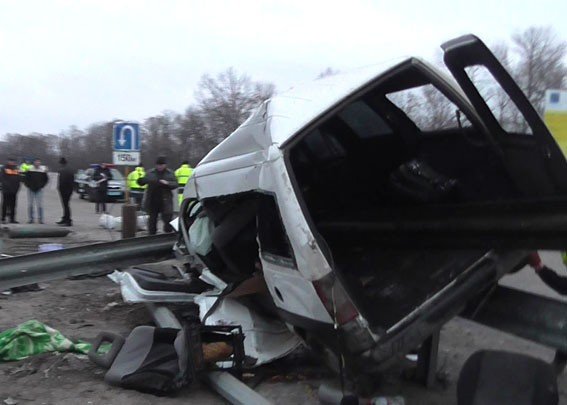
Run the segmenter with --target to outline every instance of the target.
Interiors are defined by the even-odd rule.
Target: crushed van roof
[[[339,102],[378,77],[388,69],[403,61],[406,58],[399,58],[384,63],[351,70],[343,73],[339,73],[299,85],[294,86],[266,101],[237,129],[228,137],[210,152],[198,165],[196,175],[200,171],[198,167],[216,161],[255,153],[266,149],[271,145],[281,146],[316,118]]]

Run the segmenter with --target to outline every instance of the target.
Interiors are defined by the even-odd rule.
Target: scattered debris
[[[92,345],[82,342],[75,343],[64,336],[57,330],[43,324],[36,320],[31,320],[21,324],[14,328],[6,330],[0,333],[0,361],[13,361],[25,359],[31,356],[48,352],[76,352],[86,354]]]
[[[345,389],[338,387],[325,384],[321,384],[318,390],[319,401],[323,405],[361,404],[378,405],[405,405],[405,399],[401,396],[379,396],[368,399],[369,398],[359,398],[356,394]]]
[[[60,250],[64,248],[64,245],[59,243],[50,243],[46,244],[40,244],[38,247],[38,251],[41,252],[46,252]]]
[[[120,305],[120,303],[115,301],[113,302],[111,302],[106,305],[105,306],[102,311],[104,312],[108,311],[113,308]]]
[[[242,330],[238,327],[202,327],[198,325],[189,325],[183,329],[142,326],[135,327],[126,339],[113,333],[103,332],[98,335],[89,352],[89,357],[95,364],[108,369],[104,379],[108,384],[158,395],[167,395],[176,392],[183,387],[191,384],[198,374],[206,370],[230,369],[237,374],[241,374],[244,355]],[[98,351],[104,342],[110,345],[109,351],[102,354]]]
[[[122,230],[122,216],[115,217],[111,215],[107,214],[102,214],[99,219],[99,226],[105,229],[112,230]],[[147,230],[148,215],[138,215],[136,222],[138,231],[142,231]]]
[[[247,357],[255,360],[254,366],[258,366],[285,356],[301,345],[301,340],[287,328],[283,322],[277,319],[267,318],[254,309],[233,298],[224,298],[221,303],[217,305],[217,297],[199,296],[195,298],[195,303],[199,305],[200,318],[207,325],[215,326],[222,325],[240,325],[246,337],[244,344],[245,352]]]

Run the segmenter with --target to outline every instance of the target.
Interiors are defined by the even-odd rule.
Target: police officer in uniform
[[[165,157],[158,157],[155,168],[148,171],[144,177],[138,180],[138,184],[142,186],[146,185],[148,186],[144,200],[144,209],[149,215],[148,227],[150,236],[156,234],[157,230],[157,221],[160,214],[164,227],[164,232],[173,232],[173,229],[169,223],[172,219],[173,209],[173,199],[172,190],[175,190],[178,186],[174,173],[167,168]]]
[[[141,164],[135,168],[135,170],[128,175],[127,180],[128,186],[131,192],[132,197],[137,205],[138,210],[141,208],[144,192],[147,187],[147,185],[142,186],[138,184],[138,180],[145,177],[145,170],[142,164]]]
[[[193,170],[188,161],[184,160],[181,165],[175,172],[175,176],[177,180],[179,186],[178,191],[178,203],[180,206],[183,199],[183,193],[184,187],[191,176],[193,172]]]

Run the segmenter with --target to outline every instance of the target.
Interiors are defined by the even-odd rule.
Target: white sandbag
[[[114,217],[108,214],[102,214],[99,220],[99,225],[103,228],[111,230],[122,230],[122,216]],[[138,230],[147,230],[147,226],[148,216],[146,215],[141,215],[137,217],[136,224]]]
[[[143,231],[147,230],[147,225],[149,216],[147,215],[139,215],[141,216],[137,216],[137,229]]]
[[[102,214],[99,219],[99,226],[106,229],[111,229],[109,230],[116,228],[116,218],[108,214]],[[121,217],[120,219],[120,228],[121,226]]]

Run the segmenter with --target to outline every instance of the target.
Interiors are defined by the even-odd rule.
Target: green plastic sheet
[[[0,361],[3,362],[21,360],[34,355],[50,352],[72,352],[82,354],[87,354],[91,347],[91,343],[79,342],[75,343],[64,336],[57,330],[50,327],[36,320],[30,320],[21,324],[14,328],[6,330],[0,333]]]

